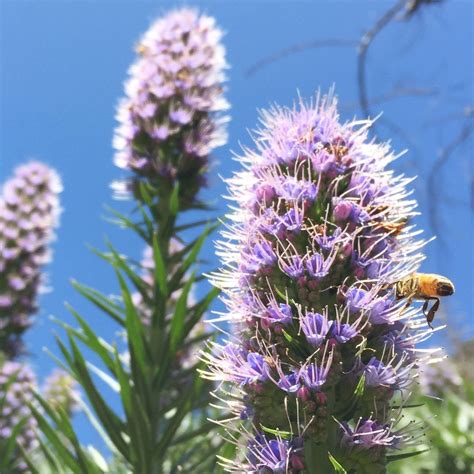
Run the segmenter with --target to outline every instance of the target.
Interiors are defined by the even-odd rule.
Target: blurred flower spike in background
[[[129,78],[125,85],[126,97],[119,104],[117,115],[119,123],[114,136],[115,164],[134,173],[134,178],[113,185],[120,195],[134,190],[142,179],[155,186],[160,194],[169,193],[177,183],[180,187],[181,206],[185,208],[194,205],[198,190],[206,183],[205,172],[209,166],[208,157],[213,149],[224,144],[227,138],[224,125],[228,118],[221,114],[229,107],[223,96],[224,71],[227,67],[224,48],[221,43],[222,32],[215,26],[215,20],[192,9],[184,9],[171,12],[154,23],[144,35],[137,46],[138,58],[129,71]]]
[[[60,178],[54,170],[38,161],[19,166],[15,171],[14,176],[4,183],[0,197],[0,345],[6,354],[13,357],[21,353],[23,349],[21,334],[31,325],[31,317],[37,310],[37,294],[46,286],[42,268],[51,260],[51,252],[48,246],[54,236],[53,232],[59,221],[59,194],[62,190]]]

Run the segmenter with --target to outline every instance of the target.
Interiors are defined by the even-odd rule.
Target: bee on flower
[[[410,221],[415,214],[416,202],[408,199],[410,179],[396,175],[387,167],[396,158],[387,144],[379,144],[367,139],[371,120],[340,122],[336,100],[331,93],[308,104],[301,101],[292,109],[277,107],[263,113],[261,129],[256,132],[254,148],[246,149],[240,158],[243,168],[228,180],[230,195],[236,204],[216,249],[224,267],[212,277],[214,284],[223,290],[228,311],[218,319],[227,319],[231,327],[227,340],[212,344],[202,357],[209,365],[203,376],[218,382],[217,397],[236,415],[230,427],[238,430],[245,441],[236,458],[223,463],[229,471],[298,473],[311,472],[328,472],[338,463],[348,471],[355,468],[358,473],[382,472],[387,462],[387,453],[411,445],[411,428],[396,426],[390,407],[395,396],[405,399],[416,376],[421,355],[429,359],[429,352],[417,352],[417,344],[430,336],[418,307],[406,307],[393,290],[393,282],[403,281],[416,270],[424,257],[421,251],[426,242],[416,238],[418,233]]]

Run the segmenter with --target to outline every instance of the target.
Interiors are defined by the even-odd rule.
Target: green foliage
[[[216,226],[202,228],[197,238],[174,253],[169,251],[171,239],[183,242],[178,232],[190,229],[199,229],[203,221],[176,226],[179,207],[177,188],[166,201],[153,199],[158,194],[149,187],[141,189],[146,207],[139,206],[135,214],[140,216],[137,222],[114,211],[114,219],[121,227],[133,231],[152,249],[153,265],[151,280],[143,277],[143,267],[121,254],[110,242],[106,252],[94,250],[96,254],[113,267],[120,293],[117,297],[111,297],[76,281],[72,282],[74,288],[105,316],[116,322],[118,333],[123,332],[127,348],[120,350],[121,341],[103,341],[88,322],[93,318],[84,316],[69,306],[78,326],[61,323],[67,337],[57,339],[64,367],[81,385],[87,401],[84,407],[91,423],[97,428],[112,453],[112,460],[108,462],[95,449],[83,447],[77,438],[69,418],[63,413],[54,410],[38,395],[41,410],[31,407],[43,435],[38,451],[29,457],[30,470],[37,473],[38,459],[42,460],[42,472],[79,473],[132,472],[138,474],[185,472],[215,472],[217,454],[223,442],[215,433],[216,425],[209,421],[210,384],[199,377],[198,370],[204,368],[197,357],[182,365],[183,354],[205,341],[211,335],[196,333],[196,327],[218,293],[214,288],[197,301],[190,301],[190,294],[197,281],[196,274],[199,253],[206,239]],[[143,316],[144,307],[151,315],[151,320],[146,323]],[[99,363],[91,364],[91,352]],[[133,296],[139,294],[140,304]],[[119,403],[110,403],[116,397]]]
[[[427,452],[409,459],[397,461],[389,465],[389,474],[398,474],[410,473],[419,474],[469,474],[474,473],[474,408],[472,404],[474,397],[474,386],[471,381],[464,379],[463,385],[456,390],[448,390],[444,392],[442,400],[427,397],[423,397],[424,404],[411,410],[410,414],[417,420],[423,420],[426,426],[426,440],[424,444]]]

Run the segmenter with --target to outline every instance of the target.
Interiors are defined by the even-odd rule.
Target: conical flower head
[[[45,380],[42,392],[44,398],[46,399],[53,409],[63,409],[70,417],[79,407],[78,402],[80,398],[80,394],[78,390],[78,383],[72,376],[62,369],[55,369]]]
[[[48,245],[54,236],[53,231],[58,224],[60,208],[58,196],[62,189],[60,179],[54,170],[39,162],[31,162],[17,168],[12,178],[5,182],[0,197],[0,347],[5,352],[15,356],[19,349],[18,336],[30,325],[30,317],[36,310],[36,298],[42,282],[42,267],[51,260]]]
[[[35,418],[31,414],[28,404],[34,400],[33,391],[36,387],[36,382],[35,377],[31,369],[27,366],[21,363],[10,361],[6,361],[0,365],[0,449],[2,449],[14,433],[16,442],[24,448],[27,452],[33,449],[37,443],[37,435],[36,431],[37,425]],[[18,458],[13,473],[27,472],[26,465],[17,454]],[[21,429],[17,429],[21,423]]]
[[[204,173],[207,167],[209,155],[214,148],[226,142],[224,124],[226,120],[220,113],[229,107],[223,96],[224,69],[226,65],[224,48],[220,42],[222,33],[216,26],[214,19],[190,9],[182,9],[171,12],[154,23],[139,42],[137,49],[139,57],[131,67],[125,87],[126,96],[119,104],[117,116],[119,124],[114,135],[115,161],[117,166],[130,170],[136,175],[125,187],[129,191],[140,181],[144,180],[156,186],[159,193],[167,194],[179,182],[183,207],[192,204],[198,191],[205,182]],[[123,183],[118,188],[123,190]]]
[[[272,433],[285,434],[285,447],[299,445],[297,462],[292,465],[286,456],[287,472],[311,472],[310,454],[321,445],[320,452],[336,455],[351,468],[351,461],[339,423],[355,423],[376,413],[373,422],[383,427],[384,437],[389,437],[389,402],[396,393],[404,393],[413,379],[417,360],[416,343],[428,337],[422,317],[418,310],[396,300],[392,285],[415,270],[423,257],[419,250],[421,246],[408,222],[416,205],[405,188],[410,180],[395,176],[387,167],[394,157],[387,145],[374,143],[366,138],[371,121],[340,122],[334,97],[329,96],[308,105],[301,103],[293,109],[274,109],[263,114],[263,128],[257,132],[254,150],[248,149],[241,158],[244,169],[229,180],[231,197],[237,203],[236,210],[229,216],[231,224],[218,248],[225,268],[213,278],[227,296],[227,320],[234,326],[228,344],[214,344],[204,357],[210,366],[206,376],[224,384],[225,393],[234,393],[228,404],[241,419],[246,429],[266,432],[266,445],[271,446]],[[260,443],[253,443],[251,453],[237,468],[257,473],[249,459],[267,459],[266,452],[258,454]],[[380,451],[393,447],[387,444],[378,448],[378,460],[386,458]]]

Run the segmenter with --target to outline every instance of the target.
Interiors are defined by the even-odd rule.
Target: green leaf
[[[206,239],[210,233],[216,229],[218,225],[214,224],[206,228],[203,232],[195,241],[186,257],[183,262],[178,268],[175,273],[170,283],[170,290],[173,291],[178,287],[179,283],[188,270],[192,264],[196,262],[197,257]]]
[[[125,229],[131,229],[135,231],[143,240],[148,241],[147,236],[145,232],[141,228],[139,224],[133,222],[127,217],[119,212],[108,206],[106,206],[107,211],[114,215],[117,219],[116,220],[110,219],[106,219],[116,224]]]
[[[174,188],[170,197],[169,205],[169,209],[171,216],[175,217],[177,214],[179,210],[179,182],[176,182]]]
[[[161,459],[169,445],[171,444],[176,432],[180,426],[183,419],[192,409],[192,402],[196,397],[197,394],[199,394],[202,381],[199,375],[195,373],[193,384],[194,385],[187,390],[183,390],[180,395],[178,406],[170,420],[163,431],[163,435],[156,445],[155,453],[156,459]]]
[[[125,281],[119,271],[115,271],[118,278],[121,290],[121,294],[125,305],[126,317],[125,323],[127,332],[127,339],[130,353],[130,357],[138,362],[141,374],[137,373],[133,375],[137,377],[144,377],[147,369],[146,367],[145,354],[146,353],[143,326],[140,317],[134,306],[131,295]]]
[[[193,328],[201,319],[203,315],[208,309],[210,305],[213,301],[220,293],[220,289],[213,287],[196,305],[189,309],[189,313],[193,315],[186,321],[184,332],[187,334],[189,334]]]
[[[153,236],[153,255],[154,261],[155,281],[157,282],[161,298],[166,299],[169,295],[168,291],[167,280],[166,268],[160,248],[158,242],[157,236],[155,233]]]
[[[124,324],[123,312],[123,308],[104,295],[100,292],[92,288],[79,283],[75,280],[71,280],[72,286],[83,296],[101,310],[113,318],[118,323],[123,326]]]
[[[140,275],[139,275],[127,265],[127,261],[126,258],[119,254],[111,244],[107,243],[108,248],[109,248],[114,259],[112,265],[117,273],[117,269],[122,270],[145,299],[149,298],[148,297],[149,291],[149,287]]]
[[[99,356],[109,370],[109,371],[113,373],[114,365],[112,357],[109,351],[84,319],[69,305],[66,305],[80,326],[83,332],[80,338],[82,342],[88,346],[89,348]],[[64,325],[67,331],[72,331],[77,338],[77,331],[74,330],[67,325]]]
[[[276,436],[278,436],[284,439],[291,438],[293,435],[293,433],[289,431],[283,431],[276,429],[272,429],[261,424],[260,425],[261,429],[266,432]]]
[[[175,232],[178,233],[183,231],[189,229],[200,226],[205,224],[209,225],[209,219],[205,219],[201,220],[178,226],[175,227]]]
[[[137,453],[141,456],[142,460],[147,458],[146,448],[150,446],[149,435],[151,431],[149,424],[149,415],[140,402],[140,397],[145,394],[140,390],[136,390],[128,375],[123,368],[118,351],[116,351],[115,356],[116,372],[120,387],[121,398],[127,420],[128,434],[133,448],[133,452]]]
[[[186,335],[185,328],[185,319],[187,311],[187,306],[188,296],[194,281],[194,272],[188,280],[180,295],[176,304],[174,313],[171,320],[170,339],[170,350],[174,353],[183,338],[183,334]]]
[[[152,198],[147,188],[147,184],[143,182],[139,182],[139,193],[144,202],[150,207],[152,206],[153,202]]]
[[[341,464],[334,458],[330,452],[328,452],[328,456],[331,463],[336,473],[347,474],[347,472]]]
[[[354,391],[354,395],[357,397],[361,397],[363,395],[365,388],[365,373],[363,373],[359,380],[357,385]]]
[[[15,460],[14,452],[17,447],[17,437],[22,431],[25,425],[28,420],[28,414],[21,419],[17,423],[8,438],[3,438],[2,440],[0,454],[0,460]]]
[[[54,422],[58,430],[68,441],[70,446],[73,448],[76,455],[75,458],[77,466],[81,468],[79,472],[87,472],[92,474],[100,472],[90,463],[88,456],[84,451],[81,446],[74,430],[72,426],[69,414],[62,408],[57,408],[53,409],[46,400],[45,400],[38,394],[34,394],[36,400],[41,406],[44,411]]]
[[[423,449],[425,450],[421,450],[413,452],[405,453],[394,455],[387,455],[386,457],[387,463],[392,462],[399,460],[413,457],[428,451],[430,451],[430,449]]]
[[[56,429],[51,426],[46,419],[34,406],[30,404],[30,409],[37,422],[39,427],[44,435],[46,436],[52,447],[58,454],[62,462],[66,464],[74,473],[83,474],[77,463],[74,457],[66,446],[65,443],[66,440],[60,436]]]
[[[58,341],[60,348],[74,370],[77,379],[86,393],[98,417],[101,421],[107,433],[117,448],[127,460],[130,460],[129,447],[122,437],[125,427],[123,422],[110,408],[103,398],[93,382],[86,365],[86,363],[80,351],[70,335],[69,339],[72,350],[71,355],[67,350],[62,343]]]

